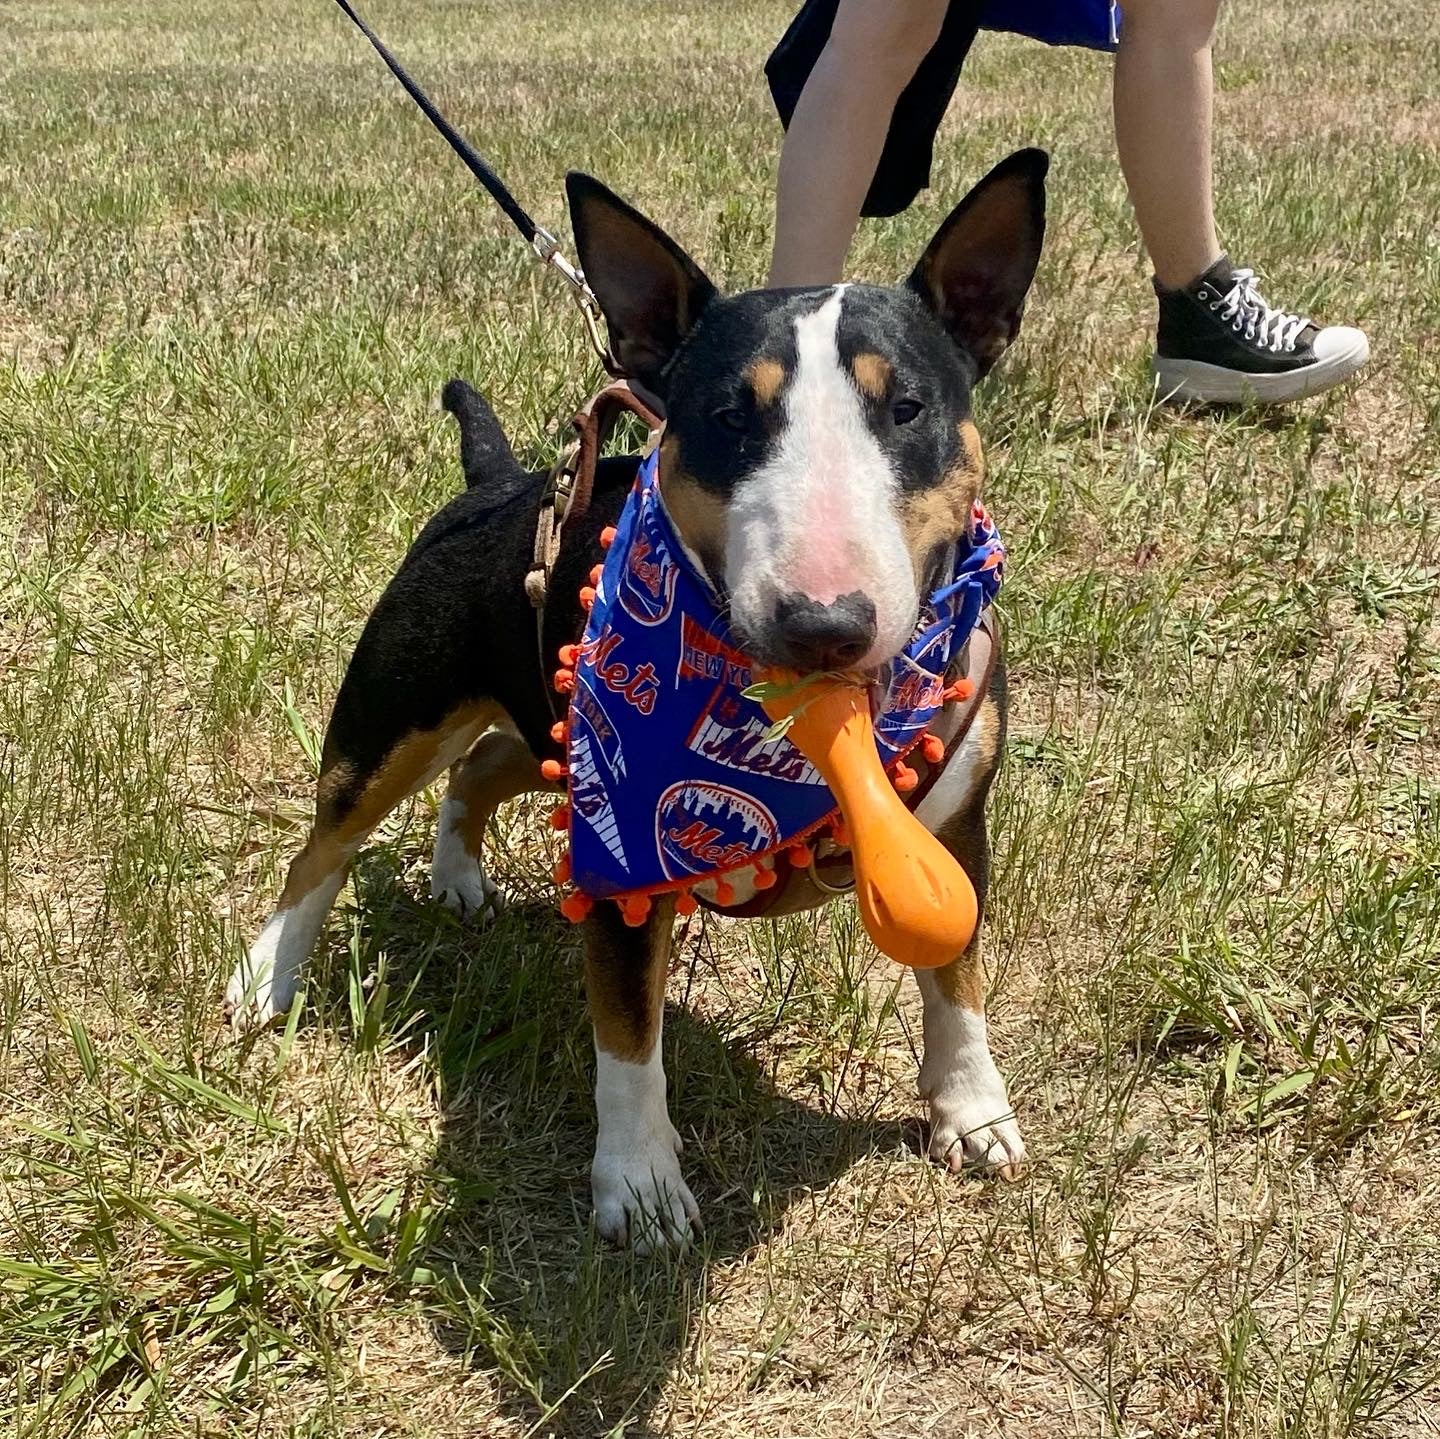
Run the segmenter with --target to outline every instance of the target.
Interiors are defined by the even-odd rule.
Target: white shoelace
[[[1243,333],[1246,339],[1275,353],[1293,351],[1297,339],[1302,330],[1312,323],[1310,318],[1271,307],[1260,293],[1255,282],[1255,272],[1247,267],[1233,270],[1233,285],[1225,295],[1209,303],[1210,311],[1218,311],[1236,333]]]

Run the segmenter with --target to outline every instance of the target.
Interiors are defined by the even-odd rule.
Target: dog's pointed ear
[[[717,291],[696,264],[665,233],[591,176],[572,171],[565,182],[579,262],[607,320],[612,349],[625,373],[664,398],[663,372],[680,344]]]
[[[999,164],[971,190],[942,224],[906,283],[934,312],[952,337],[974,359],[980,377],[986,373],[1018,334],[1025,300],[1038,264],[1045,229],[1045,178],[1050,160],[1044,151],[1033,148],[1017,151]]]

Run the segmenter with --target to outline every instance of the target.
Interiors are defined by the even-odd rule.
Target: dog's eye
[[[903,398],[895,403],[892,410],[892,416],[895,424],[900,425],[908,424],[918,417],[923,411],[924,407],[919,401],[912,398]]]
[[[743,433],[748,429],[748,420],[744,411],[737,407],[732,406],[721,408],[712,413],[712,417],[716,422],[732,432]]]

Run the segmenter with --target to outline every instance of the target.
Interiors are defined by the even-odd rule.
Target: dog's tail
[[[461,465],[468,489],[482,487],[500,497],[518,488],[526,478],[496,417],[486,399],[461,378],[453,378],[443,387],[442,406],[455,417],[460,431]]]

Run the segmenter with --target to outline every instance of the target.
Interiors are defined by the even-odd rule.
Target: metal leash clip
[[[582,313],[591,343],[610,376],[619,379],[624,374],[600,330],[603,317],[597,298],[582,274],[560,251],[557,238],[533,221],[489,164],[450,123],[356,11],[350,0],[335,0],[339,7],[363,34],[405,90],[529,244],[542,263],[553,266],[566,281]]]
[[[570,288],[573,297],[582,314],[592,346],[608,373],[619,378],[623,373],[600,328],[603,318],[597,297],[586,280],[583,272],[571,263],[561,250],[558,238],[537,224],[531,244],[533,251],[542,262],[556,269]]]

